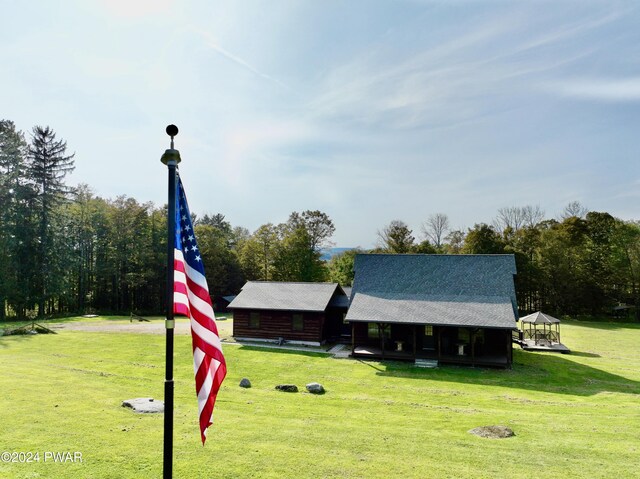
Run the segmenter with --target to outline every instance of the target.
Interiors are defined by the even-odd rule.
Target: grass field
[[[512,371],[446,367],[430,370],[395,362],[364,362],[318,354],[229,345],[225,349],[229,372],[221,390],[206,447],[200,445],[189,336],[176,336],[176,393],[174,478],[573,478],[640,478],[640,325],[565,321],[561,326],[563,340],[575,354],[561,355],[515,351]],[[123,399],[151,396],[162,400],[164,373],[164,336],[156,334],[75,331],[63,330],[57,335],[0,336],[0,451],[39,453],[39,461],[28,463],[0,462],[0,478],[149,478],[161,476],[163,418],[159,415],[138,415],[120,406]],[[499,424],[511,427],[517,436],[507,439],[483,439],[467,433],[473,427]],[[305,383],[320,381],[328,392],[322,396],[274,391],[276,383],[295,383],[303,392]],[[81,452],[82,462],[55,463],[46,453]],[[242,377],[249,377],[254,387],[245,390],[237,386]]]

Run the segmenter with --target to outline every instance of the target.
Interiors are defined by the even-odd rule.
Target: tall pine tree
[[[67,155],[67,143],[63,140],[56,140],[56,133],[49,127],[35,126],[32,131],[32,139],[28,149],[28,177],[35,190],[35,207],[38,215],[37,242],[37,248],[33,252],[35,267],[39,273],[36,277],[35,287],[38,300],[38,316],[43,316],[45,312],[45,303],[56,295],[56,280],[61,266],[56,249],[55,223],[56,217],[56,209],[67,197],[70,191],[64,182],[64,177],[74,169],[73,154]]]

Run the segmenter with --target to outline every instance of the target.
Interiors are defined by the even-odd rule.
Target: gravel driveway
[[[46,324],[47,327],[55,331],[63,330],[70,331],[134,333],[151,334],[165,334],[165,328],[164,321],[159,319],[147,321],[135,321],[131,322],[124,320],[104,320],[88,319],[85,321],[80,321]],[[215,321],[222,338],[230,338],[232,334],[232,320]],[[180,318],[175,321],[175,335],[185,335],[190,334],[190,326],[188,320]]]

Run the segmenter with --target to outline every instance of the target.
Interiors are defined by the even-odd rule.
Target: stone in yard
[[[249,379],[247,378],[243,378],[240,382],[239,386],[243,388],[251,388],[251,383]]]
[[[280,391],[287,392],[298,392],[298,389],[296,385],[288,384],[283,384],[275,386],[275,389]]]
[[[136,398],[123,401],[122,406],[132,408],[134,412],[141,413],[164,413],[164,405],[163,401],[156,401],[152,398]]]
[[[516,435],[509,427],[497,425],[495,426],[489,426],[477,427],[467,432],[481,437],[488,438],[506,438],[511,437]]]
[[[314,394],[322,394],[326,393],[324,388],[321,384],[314,382],[315,383],[310,383],[306,385],[306,388],[309,393]]]

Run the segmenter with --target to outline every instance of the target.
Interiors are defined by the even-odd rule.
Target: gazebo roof
[[[520,321],[524,323],[541,324],[556,324],[560,323],[560,320],[548,315],[541,312],[536,312],[521,318],[520,317]]]

